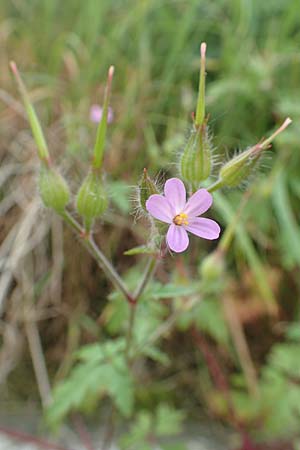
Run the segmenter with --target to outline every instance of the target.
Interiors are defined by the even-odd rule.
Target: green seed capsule
[[[46,165],[42,165],[40,171],[38,181],[38,186],[41,198],[45,206],[54,210],[59,213],[62,213],[69,201],[70,195],[69,189],[67,184],[63,177],[54,169]]]
[[[219,179],[217,183],[219,187],[222,186],[235,187],[248,178],[251,174],[258,164],[260,159],[265,150],[269,149],[273,140],[277,136],[289,126],[292,121],[290,118],[286,118],[282,125],[268,138],[253,146],[233,158],[222,167],[219,174]]]
[[[216,250],[205,257],[202,261],[199,267],[199,273],[203,280],[212,282],[213,281],[219,281],[224,274],[225,267],[223,255],[220,251]]]
[[[182,178],[197,188],[201,182],[205,180],[210,176],[212,165],[212,145],[208,133],[206,123],[198,127],[194,126],[185,148],[181,156],[180,163],[180,171]]]
[[[76,205],[78,213],[82,216],[85,222],[87,230],[89,229],[94,219],[102,215],[107,208],[108,202],[107,194],[104,188],[101,176],[99,173],[92,171],[91,170],[83,182],[78,192],[77,196]]]
[[[263,149],[259,143],[257,145],[241,153],[233,158],[224,165],[221,169],[219,174],[219,178],[223,181],[224,186],[232,187],[236,187],[242,183],[243,181],[247,180],[257,165],[263,153]]]
[[[142,177],[138,187],[139,191],[139,201],[142,208],[146,211],[146,202],[151,195],[155,194],[159,194],[159,192],[154,181],[150,178],[146,169],[144,169]]]

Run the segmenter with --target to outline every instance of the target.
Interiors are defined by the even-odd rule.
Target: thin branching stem
[[[136,303],[137,302],[147,286],[147,285],[151,279],[157,267],[158,263],[157,257],[151,257],[148,262],[143,275],[142,279],[135,292],[133,296],[133,297]]]
[[[87,235],[83,229],[77,221],[66,211],[61,215],[64,220],[72,227],[74,231],[80,235],[81,241],[84,246],[95,259],[106,274],[114,286],[122,293],[129,303],[134,302],[133,297],[127,288],[125,284],[110,262],[102,252],[94,241],[91,235]]]
[[[126,339],[126,355],[129,361],[129,354],[132,342],[133,333],[135,320],[136,316],[136,309],[137,303],[142,294],[146,288],[154,273],[157,267],[158,263],[157,258],[152,256],[148,261],[147,265],[140,283],[137,287],[135,292],[133,296],[133,301],[130,305],[129,318],[128,329]]]

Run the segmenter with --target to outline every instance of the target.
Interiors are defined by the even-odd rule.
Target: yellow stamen
[[[184,225],[188,225],[188,221],[187,218],[188,218],[187,214],[183,213],[180,213],[173,218],[173,223],[176,225],[180,225],[178,226]]]

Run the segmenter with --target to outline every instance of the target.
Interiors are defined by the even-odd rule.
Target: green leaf
[[[47,421],[51,426],[55,426],[59,424],[70,411],[74,410],[83,410],[86,404],[91,403],[95,406],[95,401],[103,396],[108,394],[113,400],[122,415],[129,417],[133,411],[134,387],[132,376],[128,369],[124,354],[125,344],[123,338],[118,340],[101,344],[92,344],[84,347],[75,354],[81,361],[75,365],[66,379],[53,389],[53,400],[47,411]]]
[[[88,397],[93,397],[98,395],[100,385],[99,380],[101,376],[101,366],[96,367],[94,363],[88,363],[90,364],[79,365],[73,369],[69,377],[54,388],[53,393],[53,398],[52,402],[48,408],[46,414],[46,419],[49,425],[53,427],[57,426],[62,421],[66,415],[74,409],[79,409],[84,403],[88,401]]]
[[[185,444],[181,443],[168,443],[166,444],[160,445],[161,450],[187,450],[187,448]]]
[[[185,286],[181,285],[171,284],[161,285],[157,283],[155,289],[151,291],[151,296],[156,300],[170,298],[174,298],[183,296],[187,296],[194,295],[199,293],[199,283],[191,283]]]
[[[128,322],[129,311],[128,304],[120,295],[116,295],[112,301],[107,304],[102,314],[102,317],[104,320],[105,327],[110,334],[114,335],[122,330],[123,328]]]
[[[155,361],[156,361],[163,365],[167,366],[171,363],[170,359],[168,355],[157,348],[153,346],[147,346],[143,348],[143,354]]]
[[[218,342],[228,347],[230,341],[230,337],[228,329],[223,314],[222,310],[222,306],[219,300],[209,299],[201,301],[193,311],[194,315],[194,319],[196,322],[197,326],[208,334]]]
[[[150,446],[145,442],[147,435],[151,432],[152,424],[152,418],[151,414],[147,411],[140,411],[131,428],[130,432],[121,438],[120,443],[122,449],[125,450],[135,450],[135,449],[139,450],[143,448],[146,449],[152,450]]]
[[[294,377],[300,382],[300,347],[298,342],[296,343],[287,343],[279,345],[274,346],[269,358],[269,362],[273,368],[279,371],[287,376]]]
[[[166,404],[160,404],[157,409],[156,413],[155,428],[155,433],[159,436],[164,436],[176,434],[182,432],[182,424],[185,416],[183,412],[176,410],[172,407],[171,407]]]
[[[300,341],[300,324],[298,323],[294,323],[290,325],[287,330],[286,333],[287,338],[294,341]]]
[[[153,250],[153,247],[149,247],[144,245],[140,246],[138,246],[128,250],[124,252],[124,255],[130,256],[140,254],[153,254],[153,256],[156,252],[154,248]]]

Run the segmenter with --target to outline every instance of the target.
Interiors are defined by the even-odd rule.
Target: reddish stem
[[[36,445],[42,449],[57,450],[73,450],[53,443],[51,443],[45,440],[29,434],[24,432],[19,431],[0,426],[0,433],[9,437],[15,440],[25,443],[30,443]]]
[[[72,421],[77,432],[83,445],[85,446],[86,450],[94,450],[94,447],[90,436],[87,430],[83,420],[79,414],[73,414],[72,419]]]

